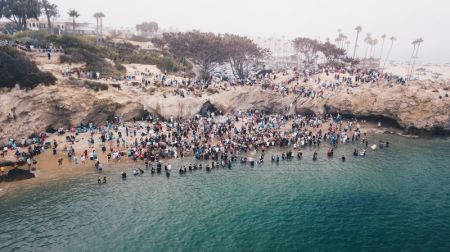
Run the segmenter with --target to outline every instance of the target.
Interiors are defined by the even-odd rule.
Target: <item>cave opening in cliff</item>
[[[396,120],[385,116],[376,115],[362,116],[357,116],[353,114],[341,114],[343,118],[349,119],[353,119],[355,118],[359,120],[364,120],[369,123],[373,123],[376,124],[381,123],[382,127],[388,127],[393,128],[400,129],[404,130],[405,128],[400,125]]]
[[[216,106],[213,105],[210,101],[206,101],[202,106],[198,114],[205,117],[212,113],[213,113],[217,114],[219,111]]]

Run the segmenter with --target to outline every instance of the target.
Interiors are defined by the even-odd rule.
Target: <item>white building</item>
[[[69,21],[53,20],[51,24],[53,29],[53,33],[61,35],[63,34],[84,35],[96,35],[96,28],[94,24],[88,23],[75,23],[75,30],[73,26],[73,21]],[[48,23],[46,19],[42,19],[38,20],[31,19],[27,21],[27,29],[34,31],[44,30],[48,30]]]

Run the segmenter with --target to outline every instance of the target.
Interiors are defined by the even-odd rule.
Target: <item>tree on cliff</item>
[[[23,89],[32,89],[39,84],[45,84],[47,85],[56,83],[56,78],[52,74],[47,72],[43,72],[39,70],[35,63],[31,62],[24,54],[20,52],[16,49],[9,47],[0,47],[0,87],[4,87],[11,88],[18,84]]]
[[[189,58],[201,68],[201,78],[205,79],[209,79],[212,71],[219,65],[225,62],[228,58],[226,48],[224,48],[222,38],[214,33],[205,33],[197,31],[182,33],[165,33],[163,36],[168,46],[169,51],[180,61]]]
[[[269,55],[269,51],[265,49],[260,48],[255,42],[247,37],[242,37],[237,35],[229,34],[225,34],[222,39],[222,43],[225,50],[225,54],[226,60],[230,65],[234,76],[238,79],[244,80],[248,77],[251,70],[258,70],[262,65],[260,60]]]
[[[38,19],[41,14],[41,4],[39,0],[0,0],[0,18],[3,17],[11,21],[15,25],[18,30],[27,30],[27,20],[32,19]]]
[[[51,20],[51,18],[58,16],[58,9],[56,4],[52,4],[47,1],[49,0],[42,0],[41,4],[42,10],[45,15],[47,19],[48,28],[48,32],[51,33],[53,32]]]
[[[299,56],[302,55],[304,59],[304,64],[306,69],[310,68],[311,67],[315,64],[316,60],[318,57],[318,52],[320,49],[320,43],[316,40],[308,38],[302,37],[293,40],[293,45],[295,50]]]
[[[159,27],[158,23],[154,22],[143,22],[143,23],[136,25],[136,30],[141,33],[142,36],[152,36],[158,32],[159,28]]]
[[[339,61],[344,59],[346,54],[345,50],[341,48],[336,47],[336,45],[330,43],[330,42],[326,42],[322,44],[321,44],[319,48],[319,51],[323,54],[327,61],[327,64],[332,65],[336,64]]]

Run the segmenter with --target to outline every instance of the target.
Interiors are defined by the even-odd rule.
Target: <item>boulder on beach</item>
[[[33,178],[36,176],[32,172],[18,168],[17,168],[10,170],[7,174],[7,175],[0,176],[0,182],[8,182],[24,180]]]

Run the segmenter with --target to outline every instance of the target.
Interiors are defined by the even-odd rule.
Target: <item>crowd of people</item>
[[[28,168],[32,170],[37,168],[36,156],[47,151],[58,157],[58,166],[63,167],[66,161],[76,166],[85,164],[91,166],[100,172],[104,167],[104,162],[112,165],[119,162],[138,161],[142,162],[144,167],[154,173],[161,173],[164,166],[165,175],[170,176],[171,168],[170,159],[194,159],[199,162],[208,163],[204,168],[208,171],[218,167],[231,167],[232,162],[250,163],[252,165],[264,163],[264,155],[269,148],[275,148],[282,151],[281,160],[288,159],[294,156],[293,151],[297,151],[297,158],[303,158],[303,148],[309,147],[316,151],[324,144],[328,156],[341,145],[352,144],[358,149],[358,153],[364,153],[369,144],[366,134],[361,132],[361,126],[356,120],[344,121],[341,115],[335,115],[327,114],[322,116],[310,115],[299,115],[267,114],[259,111],[251,110],[249,111],[240,111],[232,115],[220,115],[213,113],[203,116],[198,115],[192,118],[184,120],[171,118],[166,121],[151,117],[147,120],[143,121],[122,122],[120,118],[96,126],[92,124],[57,133],[65,141],[47,140],[47,133],[21,142],[11,140],[2,153],[3,156],[10,150],[15,152],[16,157],[26,161]],[[201,165],[194,164],[189,164],[189,170],[203,169]],[[133,176],[143,175],[144,171],[139,168],[134,171]],[[180,175],[188,170],[187,164],[179,168]],[[280,155],[274,155],[271,160],[278,163]],[[317,151],[312,159],[317,160]],[[254,155],[261,155],[257,158],[253,158]]]
[[[64,146],[60,147],[56,141],[47,143],[45,134],[33,137],[32,142],[20,143],[12,139],[2,153],[12,150],[17,158],[28,165],[29,169],[37,169],[36,155],[47,149],[52,149],[53,154],[57,156],[61,150],[67,157],[67,161],[77,164],[84,164],[89,160],[94,161],[96,170],[102,170],[102,165],[99,160],[99,155],[107,156],[107,162],[118,162],[127,157],[132,160],[143,160],[146,164],[157,163],[162,159],[181,158],[192,155],[198,160],[213,160],[227,166],[229,161],[236,160],[247,153],[255,151],[264,153],[267,148],[276,146],[297,149],[307,146],[318,147],[324,142],[334,148],[341,144],[350,143],[364,143],[366,148],[368,144],[366,136],[361,133],[359,124],[351,121],[344,123],[339,115],[332,116],[275,114],[271,115],[256,111],[247,111],[229,115],[210,115],[206,117],[198,116],[185,120],[177,120],[171,119],[167,121],[157,120],[133,122],[109,122],[103,125],[83,127],[84,133],[74,131],[66,137]],[[285,72],[268,72],[255,79],[244,81],[222,81],[217,83],[179,77],[169,77],[164,74],[156,74],[147,69],[142,71],[136,70],[116,80],[125,85],[147,88],[153,85],[163,86],[168,88],[205,89],[212,85],[239,86],[252,85],[283,95],[293,94],[299,98],[319,99],[328,92],[332,93],[341,88],[353,89],[368,83],[374,83],[381,78],[392,80],[392,75],[382,75],[375,71],[321,68],[313,73]],[[75,73],[78,78],[99,79],[104,77],[98,72],[84,72],[79,69],[74,70],[67,66],[63,71],[63,76],[70,77]],[[88,134],[86,149],[81,150],[76,146],[84,135]],[[63,166],[65,158],[58,158],[58,165]]]
[[[405,84],[405,80],[387,73],[381,74],[378,70],[362,69],[354,69],[323,67],[313,72],[300,72],[295,70],[291,71],[283,71],[277,72],[267,71],[262,75],[257,74],[245,80],[213,78],[209,80],[196,79],[187,77],[171,76],[161,73],[154,73],[148,69],[136,69],[129,72],[123,76],[112,78],[105,76],[98,72],[85,72],[77,68],[66,67],[63,71],[63,76],[72,78],[74,74],[78,79],[90,79],[106,81],[111,83],[137,87],[140,89],[148,89],[154,87],[161,87],[191,90],[204,90],[210,87],[223,87],[254,86],[277,93],[279,93],[283,96],[291,94],[301,97],[314,99],[323,97],[325,92],[333,93],[341,88],[345,88],[349,90],[353,89],[365,84],[376,83],[381,79],[385,80],[391,83],[396,83]]]

